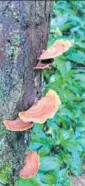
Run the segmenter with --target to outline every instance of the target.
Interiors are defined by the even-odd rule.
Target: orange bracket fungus
[[[25,163],[24,167],[20,170],[20,172],[19,176],[25,179],[33,177],[36,173],[37,174],[39,168],[40,162],[40,160],[38,154],[35,152],[32,151],[28,152],[24,160],[24,165]]]
[[[49,70],[50,68],[51,63],[52,65],[53,59],[45,59],[43,60],[39,60],[38,65],[37,63],[36,67],[33,68],[36,69],[43,69],[41,70],[46,69],[48,68]]]
[[[39,62],[36,66],[36,67],[33,68],[35,69],[43,69],[50,68],[50,66],[52,63],[54,58],[62,54],[68,50],[72,45],[70,41],[69,40],[65,40],[61,39],[62,40],[57,40],[51,47],[46,50],[43,50],[41,56],[39,58]]]
[[[61,104],[61,102],[58,95],[57,94],[54,90],[49,90],[46,95],[47,96],[42,97],[39,101],[26,111],[20,112],[19,115],[20,119],[25,122],[33,122],[44,123],[48,118],[52,118],[55,114],[58,109],[60,104]]]
[[[39,62],[36,66],[36,67],[33,68],[35,69],[45,69],[50,68],[50,63],[42,63],[40,60]]]
[[[69,40],[65,40],[61,39],[62,40],[57,40],[51,47],[46,50],[43,50],[43,51],[40,57],[39,56],[39,60],[42,60],[54,58],[62,54],[68,50],[72,45],[70,41]]]
[[[26,123],[22,121],[18,118],[15,120],[4,120],[3,122],[6,128],[11,131],[24,131],[29,129],[33,127],[33,123],[29,122],[26,122]]]

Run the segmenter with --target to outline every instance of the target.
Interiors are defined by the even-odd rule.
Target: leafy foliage
[[[53,14],[52,16],[51,27],[48,45],[51,45],[56,39],[65,38],[71,40],[73,43],[73,47],[67,52],[63,55],[56,58],[54,62],[50,71],[44,70],[45,88],[46,93],[48,89],[51,88],[58,92],[62,102],[60,109],[53,119],[49,119],[44,125],[39,124],[35,125],[32,131],[31,140],[30,146],[26,150],[36,150],[41,158],[40,168],[38,174],[34,177],[30,179],[26,180],[20,179],[16,182],[17,186],[27,185],[38,186],[70,186],[72,185],[70,175],[73,174],[77,176],[81,175],[83,171],[82,168],[82,164],[84,160],[85,154],[85,104],[85,44],[85,35],[84,37],[85,17],[84,11],[85,7],[85,1],[59,1],[54,4]]]

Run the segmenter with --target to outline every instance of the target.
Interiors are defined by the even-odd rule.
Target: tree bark
[[[10,132],[3,127],[2,121],[6,119],[15,119],[17,116],[19,111],[25,110],[31,106],[35,100],[35,99],[40,97],[42,89],[42,76],[41,71],[33,69],[38,61],[37,59],[40,55],[42,51],[46,46],[48,37],[49,29],[50,18],[52,6],[52,1],[45,1],[47,0],[39,1],[40,0],[34,1],[0,1],[0,119],[1,123],[0,128],[0,180],[1,180],[13,186],[18,174],[19,174],[19,169],[22,167],[24,154],[27,144],[29,144],[29,136],[30,136],[28,132]]]

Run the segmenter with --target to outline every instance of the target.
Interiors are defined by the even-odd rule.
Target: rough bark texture
[[[14,119],[18,114],[18,112],[27,108],[32,105],[35,99],[40,97],[41,93],[42,86],[41,73],[40,71],[34,71],[33,68],[37,63],[37,58],[41,54],[42,50],[46,47],[49,29],[50,17],[52,5],[52,1],[48,1],[44,0],[42,1],[36,0],[38,1],[0,1],[0,118],[1,122],[0,129],[0,180],[4,180],[4,173],[5,175],[5,181],[8,182],[8,185],[13,185],[19,172],[20,167],[22,166],[24,154],[26,147],[29,142],[29,136],[27,132],[10,132],[6,130],[2,123],[3,119]]]

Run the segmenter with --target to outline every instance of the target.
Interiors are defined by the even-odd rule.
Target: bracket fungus
[[[72,45],[70,41],[69,40],[65,40],[61,39],[60,40],[56,40],[56,42],[50,47],[46,50],[43,50],[43,51],[40,57],[39,56],[39,60],[51,59],[56,57],[62,54],[67,51],[68,51],[68,50]]]
[[[61,104],[61,102],[58,95],[57,94],[54,90],[49,90],[46,95],[47,96],[42,97],[39,101],[26,111],[20,112],[19,115],[20,119],[25,122],[33,122],[44,123],[48,118],[52,118],[55,114],[58,109],[60,104]]]
[[[20,171],[20,172],[19,176],[25,179],[33,177],[36,173],[37,174],[39,167],[40,163],[40,159],[37,153],[32,151],[30,151],[30,153],[29,151],[25,157],[24,162],[25,165],[24,166]]]
[[[24,131],[32,128],[33,127],[33,123],[29,122],[24,122],[21,120],[20,119],[20,118],[15,119],[17,120],[4,120],[3,123],[8,130],[13,131]]]
[[[49,68],[50,70],[50,63],[44,63],[40,61],[39,62],[36,66],[36,67],[33,68],[36,69],[45,69]]]

